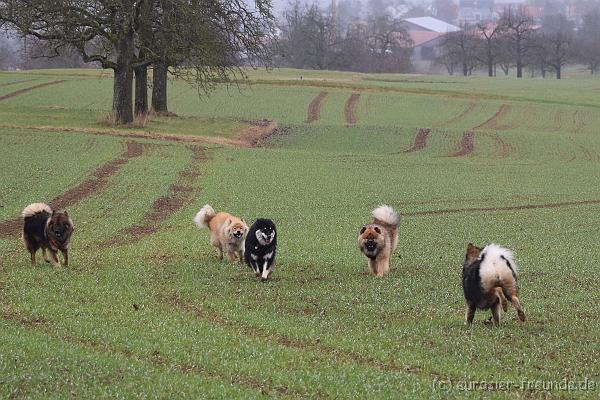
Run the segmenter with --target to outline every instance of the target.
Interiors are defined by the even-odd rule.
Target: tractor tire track
[[[192,315],[200,320],[215,324],[233,332],[237,332],[241,335],[263,340],[269,343],[275,343],[286,348],[303,351],[310,351],[330,360],[330,362],[343,363],[357,365],[387,373],[413,376],[426,379],[452,381],[460,381],[461,377],[445,375],[437,372],[423,371],[420,367],[408,365],[401,366],[379,360],[373,357],[363,355],[347,350],[331,347],[320,342],[318,338],[312,341],[296,339],[283,335],[239,321],[227,319],[216,312],[206,304],[199,305],[185,300],[176,294],[170,293],[162,287],[157,301],[167,305],[175,311],[182,312]],[[157,272],[156,282],[165,279],[164,271]],[[517,388],[516,393],[522,393]]]
[[[54,81],[48,82],[25,88],[12,92],[2,96],[0,96],[0,101],[3,101],[20,95],[37,89],[66,82],[68,80],[56,80]]]
[[[310,103],[307,112],[307,118],[306,123],[310,123],[318,121],[320,118],[320,113],[322,105],[325,99],[329,92],[321,91]]]
[[[87,198],[95,196],[104,190],[108,184],[109,178],[114,175],[132,158],[143,156],[147,146],[135,141],[130,141],[126,143],[126,150],[120,157],[109,161],[94,170],[87,179],[49,202],[48,203],[52,209],[63,209],[71,206]],[[22,221],[20,217],[0,223],[0,237],[7,238],[19,233],[21,229]]]
[[[502,104],[496,113],[490,118],[479,125],[471,129],[473,130],[492,129],[498,127],[498,122],[511,110],[511,106],[506,104]]]
[[[467,156],[473,153],[474,149],[474,140],[475,134],[480,133],[479,131],[493,130],[499,127],[498,123],[503,119],[506,114],[510,112],[511,108],[508,104],[502,104],[493,116],[482,123],[472,128],[468,131],[464,133],[459,143],[459,150],[449,154],[448,157],[460,157]],[[503,158],[507,157],[513,152],[513,146],[506,142],[496,133],[484,132],[483,134],[491,138],[494,142],[497,156]]]
[[[428,137],[432,130],[428,128],[420,128],[415,137],[413,143],[412,147],[402,152],[407,153],[416,152],[422,150],[426,147]]]
[[[0,87],[5,87],[28,82],[36,81],[39,79],[37,78],[33,79],[29,79],[16,81],[14,81],[1,84],[0,83]]]
[[[529,204],[501,207],[481,207],[465,208],[443,209],[422,211],[406,212],[401,215],[407,216],[422,216],[437,215],[452,214],[469,213],[492,212],[503,212],[520,211],[538,209],[552,209],[576,206],[589,205],[596,205],[600,204],[600,200],[584,200],[580,201],[563,202],[539,204]]]
[[[465,132],[462,137],[459,143],[459,149],[454,152],[449,154],[448,157],[460,157],[470,155],[474,150],[474,132]]]
[[[99,244],[101,248],[130,244],[138,242],[147,236],[154,234],[160,230],[160,224],[178,211],[191,200],[196,192],[194,185],[197,179],[200,175],[200,165],[209,160],[205,148],[196,146],[187,147],[192,151],[192,157],[190,163],[183,170],[179,172],[177,181],[169,186],[169,195],[158,198],[155,200],[150,210],[145,214],[140,223],[123,229],[117,234],[110,239]]]
[[[43,334],[50,338],[72,346],[77,346],[96,353],[111,356],[122,356],[128,359],[143,364],[166,368],[187,375],[196,375],[206,379],[242,386],[248,389],[257,391],[263,395],[274,396],[282,396],[296,398],[311,398],[308,393],[298,391],[282,386],[273,384],[271,381],[240,374],[234,374],[207,368],[201,365],[193,364],[183,364],[164,356],[157,350],[145,355],[137,354],[127,347],[117,346],[95,339],[78,337],[67,333],[58,333],[47,318],[28,314],[21,312],[17,313],[0,312],[0,320],[19,326],[27,330]]]
[[[359,93],[353,93],[348,99],[345,105],[344,110],[345,120],[348,125],[352,125],[357,123],[358,121],[355,111],[360,95]]]
[[[474,102],[470,102],[467,106],[460,114],[453,117],[448,120],[444,123],[444,126],[450,124],[455,123],[461,120],[465,117],[473,112],[477,104]]]

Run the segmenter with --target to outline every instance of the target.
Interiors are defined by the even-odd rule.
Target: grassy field
[[[574,74],[561,81],[359,74],[289,70],[251,71],[249,85],[217,87],[208,100],[180,81],[170,84],[170,108],[178,117],[153,118],[143,127],[116,130],[105,123],[110,105],[111,75],[91,70],[50,70],[0,74],[0,299],[0,398],[262,398],[600,398],[600,287],[598,240],[600,197],[599,80]],[[501,243],[517,252],[522,300],[528,320],[520,324],[512,307],[498,329],[485,325],[489,312],[479,312],[472,327],[464,326],[464,302],[460,282],[463,254],[468,243]],[[252,220],[258,217],[272,217],[279,230],[278,265],[270,282],[257,282],[249,268],[218,260],[206,233],[193,226],[193,215],[206,203]],[[70,267],[32,266],[14,224],[24,206],[37,200],[65,205],[77,226],[72,241]],[[387,202],[403,214],[399,244],[387,278],[370,276],[355,237],[375,206]],[[274,135],[251,149],[234,145],[252,120],[275,120],[279,127]],[[316,115],[309,121],[309,104],[321,94]],[[157,134],[192,137],[188,142]]]

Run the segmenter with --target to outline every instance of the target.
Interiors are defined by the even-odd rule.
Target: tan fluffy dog
[[[218,255],[221,260],[225,252],[230,262],[234,262],[237,256],[242,263],[244,256],[244,243],[248,228],[244,220],[225,212],[216,213],[211,206],[207,204],[198,212],[194,219],[195,223],[200,229],[208,227],[211,233],[210,243],[218,249]]]
[[[372,214],[374,223],[363,226],[358,235],[358,246],[368,259],[368,264],[372,272],[378,276],[383,276],[389,272],[391,255],[396,250],[398,239],[397,233],[400,220],[400,216],[389,206],[384,205],[375,209]]]

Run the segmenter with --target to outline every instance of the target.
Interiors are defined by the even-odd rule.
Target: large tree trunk
[[[556,69],[556,79],[561,79],[561,67],[559,64]]]
[[[464,61],[462,66],[463,68],[463,76],[468,76],[469,71],[468,64],[465,62]]]
[[[168,66],[164,63],[158,62],[153,65],[153,79],[152,102],[152,108],[154,112],[161,113],[168,113],[167,94],[167,84]]]
[[[145,116],[148,112],[148,86],[147,88],[148,79],[147,66],[135,68],[135,116]]]
[[[132,64],[134,53],[134,47],[133,32],[122,36],[119,41],[117,48],[117,66],[114,71],[113,113],[114,120],[118,124],[127,124],[133,122],[134,117],[133,114],[133,71]]]

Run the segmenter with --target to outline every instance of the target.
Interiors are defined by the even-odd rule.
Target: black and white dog
[[[275,265],[276,241],[276,228],[274,223],[269,219],[258,218],[250,228],[245,241],[245,261],[254,271],[257,277],[260,277],[263,281],[267,280]]]

